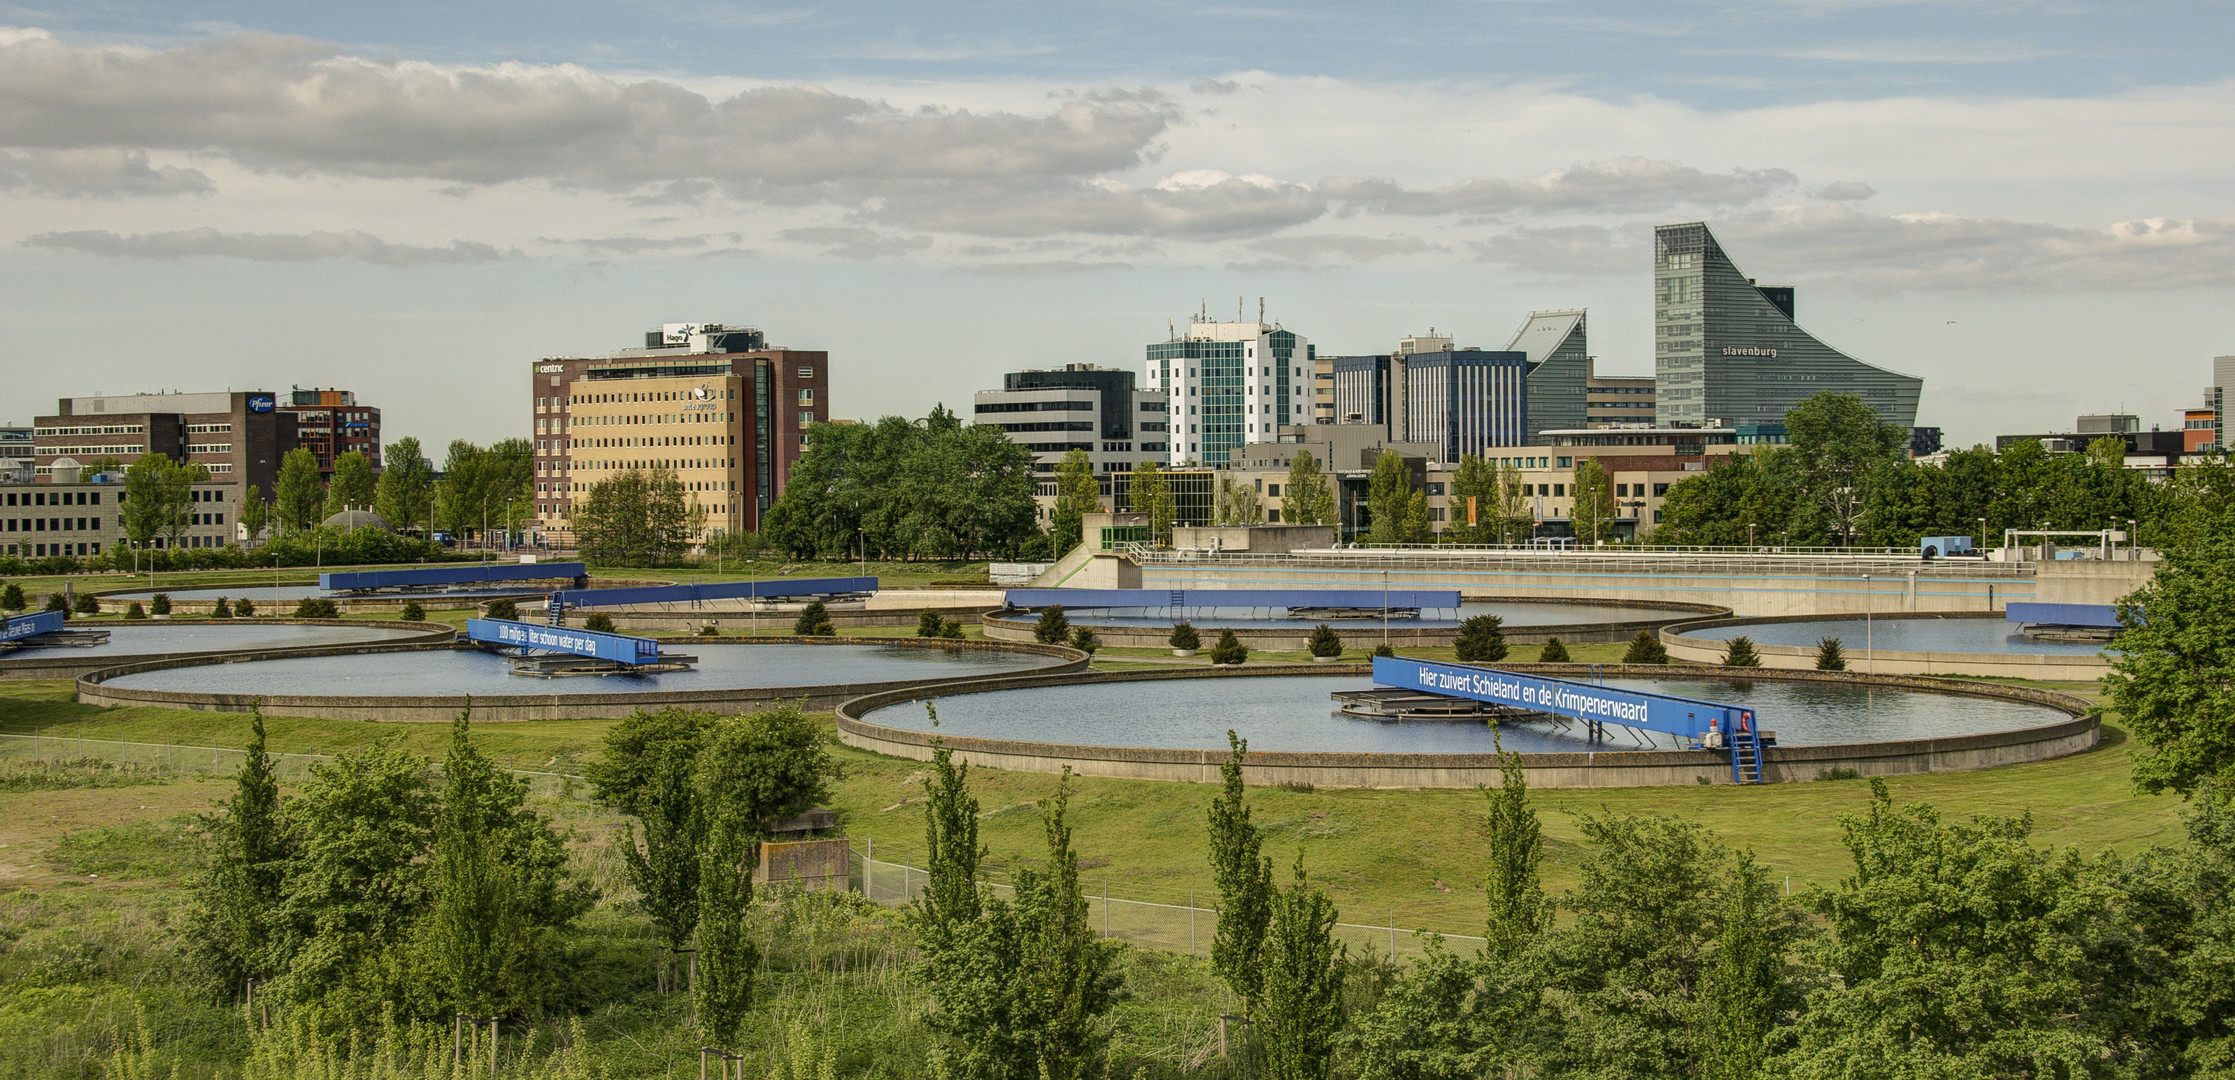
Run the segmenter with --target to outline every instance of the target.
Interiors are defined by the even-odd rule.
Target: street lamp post
[[[1389,570],[1385,567],[1381,572],[1384,585],[1383,626],[1383,644],[1389,644],[1389,611],[1390,607],[1389,588]]]
[[[1866,666],[1868,673],[1875,675],[1874,646],[1874,593],[1871,588],[1871,575],[1866,573],[1862,577],[1866,595]]]
[[[1749,533],[1749,541],[1748,546],[1750,550],[1755,548],[1755,540],[1757,525],[1756,523],[1749,523],[1748,527]]]

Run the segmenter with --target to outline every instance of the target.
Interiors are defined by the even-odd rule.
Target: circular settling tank
[[[1505,628],[1514,628],[1670,620],[1673,614],[1668,610],[1610,603],[1487,601],[1464,601],[1453,618],[1449,609],[1429,609],[1414,617],[1391,617],[1391,628],[1455,628],[1467,619],[1483,615],[1497,615]],[[1191,606],[1184,612],[1185,620],[1201,629],[1225,627],[1271,630],[1288,629],[1309,630],[1324,622],[1338,630],[1353,629],[1360,633],[1379,630],[1383,621],[1378,611],[1350,618],[1293,618],[1282,608],[1263,608]],[[1159,628],[1168,630],[1181,620],[1165,609],[1115,608],[1065,608],[1066,618],[1074,625]],[[1033,618],[1037,615],[1016,614],[1011,618]]]
[[[1756,644],[1815,649],[1824,638],[1838,638],[1850,658],[1861,655],[1867,646],[1886,651],[2012,655],[2026,654],[2091,656],[2104,650],[2100,643],[2044,641],[2028,639],[2019,633],[2018,625],[1999,618],[1938,618],[1882,617],[1871,620],[1844,618],[1728,625],[1682,629],[1682,635],[1723,642],[1743,635]]]
[[[1371,679],[1358,675],[1243,678],[1206,678],[1032,687],[943,696],[937,702],[940,735],[1040,743],[1226,752],[1229,728],[1249,741],[1252,752],[1403,754],[1489,754],[1496,748],[1525,753],[1676,749],[1671,738],[1610,726],[1605,741],[1589,743],[1579,723],[1508,719],[1495,728],[1478,720],[1387,721],[1344,716],[1329,697],[1334,691],[1370,689]],[[1750,707],[1780,746],[1816,746],[1940,738],[2021,730],[2065,721],[2067,714],[2049,706],[1969,695],[1840,683],[1633,678],[1604,680],[1602,685]],[[921,732],[932,730],[921,701],[876,708],[861,718],[868,723]]]
[[[105,594],[102,599],[112,601],[148,601],[160,591],[175,601],[213,602],[220,598],[235,600],[248,599],[259,604],[298,601],[305,599],[363,599],[439,601],[448,600],[480,600],[498,597],[546,594],[551,588],[522,585],[511,587],[490,587],[424,592],[386,592],[359,594],[324,590],[314,584],[263,585],[243,584],[224,588],[150,589]]]
[[[60,656],[126,660],[132,657],[211,652],[235,652],[288,648],[379,644],[426,636],[426,628],[375,624],[346,626],[274,623],[132,623],[105,623],[83,627],[109,631],[108,642],[84,647],[29,648],[10,655],[18,658]]]
[[[664,642],[662,652],[695,655],[698,662],[689,669],[642,675],[608,675],[550,678],[513,674],[509,657],[472,648],[305,657],[145,671],[101,680],[104,687],[174,693],[248,695],[345,695],[353,699],[469,695],[478,698],[512,695],[635,695],[940,680],[1017,673],[1059,664],[1058,657],[1021,652],[934,649],[876,645],[741,644]]]

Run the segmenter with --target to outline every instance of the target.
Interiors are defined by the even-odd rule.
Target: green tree
[[[1713,948],[1713,959],[1702,978],[1700,991],[1709,1029],[1702,1075],[1710,1080],[1753,1080],[1763,1074],[1775,1029],[1796,1004],[1794,983],[1785,954],[1798,932],[1793,916],[1783,911],[1765,870],[1754,862],[1750,852],[1739,855],[1723,885],[1720,924]]]
[[[1867,476],[1898,461],[1909,433],[1881,421],[1876,413],[1856,395],[1823,391],[1802,400],[1785,417],[1800,484],[1801,506],[1825,520],[1829,534],[1842,546],[1851,545],[1863,519]]]
[[[364,1025],[407,998],[406,940],[427,899],[425,857],[435,829],[438,807],[425,761],[388,744],[378,744],[311,766],[311,778],[287,807],[289,830],[298,840],[286,870],[274,941],[275,956],[283,963],[286,997],[320,1007],[331,1028]]]
[[[691,540],[690,509],[682,481],[671,469],[646,470],[628,469],[596,482],[573,504],[572,523],[583,557],[604,564],[645,566],[671,563],[679,559]]]
[[[1174,496],[1155,461],[1144,459],[1136,464],[1130,477],[1128,498],[1131,510],[1149,516],[1153,544],[1169,547],[1176,515]]]
[[[493,526],[516,533],[524,522],[534,517],[534,447],[531,439],[511,438],[495,442],[485,452],[484,469],[485,485],[482,492],[488,509],[488,520]],[[674,470],[670,465],[667,470],[671,476]],[[694,529],[686,535],[696,535]]]
[[[1499,542],[1507,530],[1500,496],[1499,467],[1474,454],[1462,455],[1454,472],[1450,487],[1448,536],[1458,544],[1483,544]]]
[[[1500,543],[1510,543],[1533,534],[1535,524],[1530,492],[1531,484],[1525,483],[1520,467],[1507,462],[1501,462],[1497,471],[1497,490],[1496,517]]]
[[[1091,462],[1084,450],[1074,449],[1067,453],[1057,468],[1057,496],[1051,515],[1051,530],[1059,557],[1083,541],[1083,517],[1101,509],[1099,487],[1092,470]]]
[[[274,515],[281,531],[291,533],[307,532],[318,525],[325,500],[316,454],[307,448],[296,448],[283,457],[275,487]]]
[[[1846,662],[1841,639],[1829,636],[1820,639],[1815,660],[1815,669],[1823,671],[1846,671]]]
[[[1509,651],[1502,633],[1502,618],[1494,615],[1478,615],[1464,620],[1454,642],[1456,659],[1463,663],[1479,663],[1505,660]]]
[[[1250,650],[1238,637],[1231,628],[1221,629],[1219,638],[1211,650],[1210,657],[1214,665],[1236,665],[1246,662]]]
[[[1314,628],[1307,641],[1308,651],[1315,657],[1337,658],[1342,654],[1344,646],[1339,634],[1326,623],[1320,623]]]
[[[1570,655],[1564,644],[1556,636],[1548,638],[1541,648],[1538,663],[1565,663],[1570,662]]]
[[[377,479],[369,459],[362,451],[349,451],[335,458],[332,478],[328,485],[324,513],[329,516],[351,509],[374,509],[377,499]]]
[[[430,527],[433,491],[432,464],[425,456],[418,439],[407,436],[384,447],[383,463],[374,492],[374,509],[397,530],[425,530]]]
[[[191,484],[207,477],[202,466],[179,463],[161,454],[142,454],[125,472],[123,499],[119,512],[120,523],[128,541],[140,548],[152,547],[158,538],[174,549],[190,525],[193,504]]]
[[[1045,644],[1061,644],[1067,639],[1070,625],[1061,605],[1055,604],[1043,609],[1034,626],[1035,640]]]
[[[1337,524],[1337,507],[1328,477],[1322,470],[1319,462],[1306,450],[1299,448],[1292,459],[1283,488],[1283,522],[1294,524],[1328,525]]]
[[[2235,792],[2235,654],[2229,650],[2235,639],[2235,534],[2213,531],[2164,550],[2151,583],[2123,600],[2117,610],[2123,628],[2103,685],[2112,704],[2142,747],[2134,762],[2134,781],[2144,792],[2171,790],[2190,796],[2206,785]]]
[[[490,489],[492,463],[486,450],[467,440],[453,440],[448,446],[440,480],[434,487],[433,498],[435,519],[440,529],[461,537],[475,535],[482,529],[488,507],[484,497]]]
[[[1490,805],[1484,830],[1488,849],[1485,863],[1488,912],[1485,953],[1494,960],[1509,961],[1520,954],[1550,923],[1551,911],[1541,885],[1539,870],[1544,853],[1541,826],[1528,797],[1526,774],[1519,754],[1504,751],[1499,747],[1500,785],[1483,789]]]
[[[705,824],[694,786],[698,754],[714,715],[670,707],[653,713],[639,710],[617,723],[604,739],[602,757],[584,768],[596,799],[635,818],[637,825],[624,829],[621,847],[629,879],[640,895],[639,904],[661,934],[670,956],[687,947],[698,920],[700,853],[705,841]]]
[[[1650,630],[1641,630],[1630,641],[1621,662],[1625,664],[1668,664],[1670,660],[1666,647],[1659,641],[1657,636]]]
[[[264,533],[271,520],[271,506],[262,496],[256,485],[250,485],[245,488],[239,513],[239,520],[248,539],[252,542]]]
[[[1767,545],[1813,545],[1823,540],[1794,520],[1801,497],[1791,450],[1772,447],[1747,454],[1735,454],[1713,462],[1707,470],[1670,486],[1662,506],[1663,520],[1653,531],[1652,540],[1659,544],[1736,546],[1751,543]]]
[[[1108,1032],[1101,1019],[1116,1002],[1121,981],[1116,965],[1118,944],[1099,940],[1090,918],[1067,817],[1071,770],[1065,767],[1054,797],[1043,801],[1043,825],[1047,854],[1041,870],[1021,869],[1015,875],[1016,908],[1024,931],[1020,953],[1023,999],[1036,1046],[1034,1073],[1042,1080],[1081,1080],[1102,1073]]]
[[[1299,848],[1291,886],[1272,895],[1265,946],[1264,1005],[1257,1024],[1263,1043],[1267,1075],[1277,1080],[1322,1080],[1333,1075],[1335,1043],[1344,1022],[1343,995],[1345,948],[1332,938],[1338,912],[1325,892],[1308,884]]]
[[[282,819],[281,803],[273,760],[266,751],[266,725],[259,708],[252,711],[250,739],[224,812],[205,818],[210,850],[191,908],[185,942],[220,995],[228,997],[243,988],[247,979],[273,974],[272,918],[281,909],[283,877],[291,852]]]
[[[1750,639],[1744,636],[1738,636],[1727,642],[1725,654],[1720,662],[1722,666],[1733,667],[1761,667],[1761,660]]]
[[[1377,460],[1369,479],[1369,523],[1368,542],[1377,545],[1389,545],[1426,542],[1427,534],[1425,495],[1412,487],[1410,471],[1403,457],[1392,451],[1385,451]]]
[[[1570,486],[1572,500],[1571,523],[1578,538],[1595,545],[1611,531],[1616,515],[1611,478],[1597,458],[1580,458],[1575,466]]]
[[[1220,476],[1214,494],[1213,524],[1223,526],[1249,526],[1263,521],[1261,501],[1254,487],[1227,476]]]
[[[835,636],[836,629],[823,601],[817,600],[809,602],[795,621],[793,634],[803,636]]]
[[[1213,880],[1220,900],[1211,954],[1214,969],[1248,1013],[1261,999],[1265,976],[1263,959],[1274,891],[1271,860],[1261,854],[1262,836],[1252,819],[1243,784],[1243,766],[1248,743],[1229,730],[1230,755],[1221,768],[1223,790],[1209,807],[1209,850]]]

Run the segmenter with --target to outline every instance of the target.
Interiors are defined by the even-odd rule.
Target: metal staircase
[[[1765,749],[1752,723],[1741,722],[1730,734],[1729,741],[1734,780],[1737,784],[1758,784],[1766,782],[1764,767]]]

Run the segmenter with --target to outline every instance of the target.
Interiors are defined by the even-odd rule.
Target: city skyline
[[[515,435],[518,364],[549,355],[584,355],[648,324],[703,318],[750,321],[779,346],[832,353],[834,415],[865,418],[963,406],[1005,371],[1044,364],[1036,336],[1004,333],[1016,319],[1061,320],[1069,361],[1131,368],[1168,319],[1244,297],[1330,355],[1374,353],[1429,327],[1492,350],[1533,310],[1589,308],[1601,375],[1652,372],[1652,227],[1705,220],[1750,274],[1803,289],[1799,324],[1859,358],[1926,380],[1917,420],[1962,446],[2084,412],[2125,411],[2169,427],[2201,399],[2209,357],[2235,351],[2235,216],[2225,192],[2235,95],[2228,59],[2209,48],[2231,16],[2200,4],[1937,11],[1905,6],[1765,3],[1715,10],[1612,5],[1431,6],[1388,26],[1331,5],[1239,12],[1118,11],[629,9],[524,20],[508,9],[325,12],[218,4],[187,19],[132,3],[83,13],[0,11],[0,198],[14,227],[0,236],[0,348],[17,386],[0,423],[65,394],[273,384],[350,385],[432,446]],[[121,326],[161,326],[159,348],[108,351],[92,376],[62,359]],[[1468,61],[1420,75],[1422,49]]]

